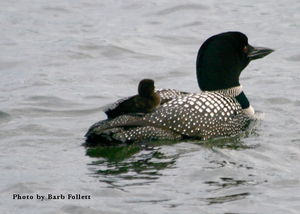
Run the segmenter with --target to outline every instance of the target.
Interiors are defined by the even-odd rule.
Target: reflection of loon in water
[[[272,49],[264,48],[257,48],[253,47],[248,44],[248,38],[243,34],[239,32],[228,32],[216,35],[206,40],[199,50],[197,58],[197,77],[199,86],[202,91],[201,93],[185,93],[170,89],[163,89],[155,92],[163,99],[172,99],[159,107],[154,111],[142,116],[125,114],[115,118],[101,121],[93,125],[86,134],[86,146],[99,145],[113,145],[121,143],[130,143],[142,141],[161,140],[177,140],[189,138],[200,139],[208,139],[212,137],[235,135],[245,129],[254,113],[254,111],[243,91],[242,87],[239,82],[239,77],[243,69],[251,62],[249,61],[262,58],[274,51]]]
[[[109,119],[115,118],[119,116],[124,114],[145,113],[149,113],[157,109],[160,104],[161,100],[159,95],[154,91],[155,87],[154,86],[154,81],[150,79],[144,79],[140,81],[138,88],[138,95],[133,96],[128,98],[117,101],[113,106],[106,110],[105,111]]]

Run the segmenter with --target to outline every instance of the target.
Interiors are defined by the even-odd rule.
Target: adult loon
[[[248,65],[251,60],[262,58],[275,50],[267,48],[257,48],[249,45],[247,36],[239,32],[226,32],[211,37],[205,41],[199,50],[196,65],[198,84],[202,92],[200,93],[190,93],[186,94],[175,90],[170,89],[157,90],[156,92],[163,100],[166,96],[172,99],[159,107],[154,111],[143,116],[126,114],[115,118],[101,121],[91,126],[86,135],[86,146],[103,145],[129,144],[134,142],[158,140],[171,140],[194,139],[205,140],[213,137],[230,136],[238,134],[247,127],[251,118],[254,114],[254,110],[251,106],[243,91],[242,86],[239,82],[239,77],[243,69]]]
[[[138,88],[138,95],[119,100],[110,107],[105,112],[109,119],[112,119],[117,117],[121,115],[128,114],[145,113],[149,113],[157,109],[161,102],[161,98],[160,97],[154,90],[155,89],[154,82],[152,79],[144,79],[140,81]]]

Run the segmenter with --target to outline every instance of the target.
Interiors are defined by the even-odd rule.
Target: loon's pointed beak
[[[249,56],[250,60],[254,60],[262,58],[273,52],[274,50],[269,48],[259,47],[254,47],[250,46],[250,51],[249,49],[248,58]]]

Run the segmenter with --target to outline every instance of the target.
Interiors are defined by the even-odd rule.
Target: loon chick
[[[213,36],[206,40],[200,48],[198,53],[196,67],[198,84],[202,92],[198,93],[180,94],[168,102],[162,105],[156,110],[141,117],[127,115],[123,115],[111,120],[103,120],[93,125],[88,131],[86,135],[86,146],[103,145],[130,144],[135,142],[155,140],[171,140],[194,139],[205,140],[213,137],[230,136],[238,134],[248,126],[254,111],[243,91],[242,86],[239,82],[239,77],[243,69],[248,65],[251,60],[262,58],[275,50],[267,48],[255,48],[248,44],[248,38],[243,33],[237,32],[227,32]]]
[[[128,98],[122,99],[113,104],[110,108],[108,108],[105,112],[109,119],[112,119],[125,114],[147,113],[151,112],[157,109],[157,108],[160,104],[161,100],[159,95],[158,94],[154,92],[155,87],[154,85],[154,81],[151,79],[144,79],[140,81],[138,88],[138,95],[133,96]]]

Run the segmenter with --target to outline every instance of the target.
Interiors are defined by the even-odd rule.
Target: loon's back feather
[[[102,144],[116,144],[142,141],[161,140],[180,140],[185,138],[206,139],[216,136],[228,136],[237,134],[246,127],[250,119],[243,111],[240,105],[234,97],[230,96],[226,96],[221,92],[203,92],[199,94],[196,93],[180,96],[166,103],[154,112],[144,116],[124,115],[111,120],[104,120],[92,126],[86,135],[88,145],[98,144],[96,142],[102,142]]]
[[[148,121],[156,126],[163,127],[185,136],[201,138],[206,138],[212,136],[218,136],[235,134],[237,129],[240,130],[245,124],[250,118],[244,114],[240,105],[234,97],[226,96],[219,92],[203,92],[199,94],[196,93],[182,96],[172,100],[164,105],[154,113],[146,115],[142,120]],[[240,115],[244,115],[241,118]]]

